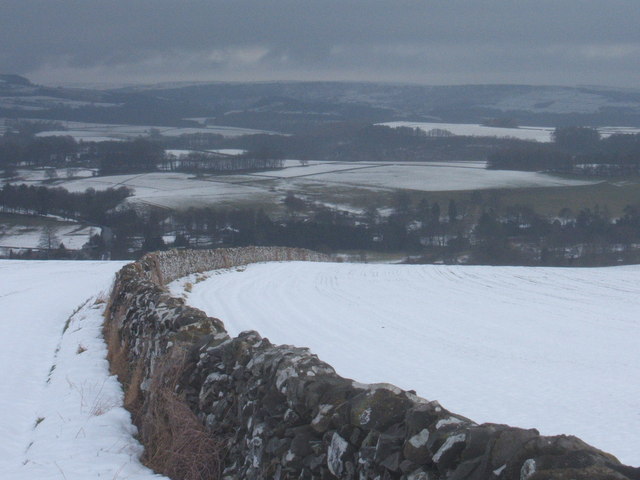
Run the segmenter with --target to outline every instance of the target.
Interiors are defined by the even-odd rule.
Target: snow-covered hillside
[[[160,478],[141,465],[137,459],[142,448],[133,437],[135,429],[131,424],[129,413],[122,407],[122,389],[116,379],[109,375],[104,342],[101,335],[103,300],[117,270],[122,267],[123,262],[21,261],[0,260],[0,404],[0,478],[8,480],[57,479],[141,479]]]
[[[637,348],[640,338],[640,267],[567,269],[422,266],[298,263],[258,264],[226,271],[180,280],[171,286],[175,293],[189,295],[189,302],[224,320],[231,334],[254,328],[275,342],[309,346],[343,375],[365,382],[391,382],[443,403],[445,407],[481,422],[501,422],[540,429],[543,434],[571,433],[633,465],[639,465],[640,397],[636,381],[640,373],[640,359]],[[140,445],[136,441],[128,413],[122,407],[121,386],[109,374],[101,332],[104,293],[122,262],[40,262],[0,261],[0,360],[3,366],[0,396],[0,477],[12,480],[40,479],[159,478],[139,464]],[[194,284],[190,295],[183,288],[188,280]]]
[[[447,408],[481,422],[507,423],[516,426],[537,428],[545,435],[569,433],[616,455],[624,463],[640,466],[640,390],[636,381],[640,376],[640,270],[639,266],[595,269],[379,265],[302,263],[275,263],[252,265],[223,272],[211,272],[207,280],[191,278],[192,294],[184,292],[185,279],[172,283],[173,293],[187,295],[189,303],[224,321],[231,335],[253,328],[273,342],[307,346],[337,369],[338,373],[362,382],[390,382],[427,398],[438,400]]]
[[[542,142],[552,142],[555,128],[534,126],[523,126],[515,128],[508,128],[488,126],[476,124],[443,123],[423,122],[411,122],[399,121],[397,122],[389,122],[380,124],[394,128],[400,127],[417,128],[428,133],[435,130],[446,131],[455,136],[475,136],[480,137],[484,136],[500,138],[514,138],[522,140],[526,140]],[[640,132],[640,129],[633,127],[616,127],[602,126],[597,128],[602,137],[608,137],[615,134],[635,134]]]

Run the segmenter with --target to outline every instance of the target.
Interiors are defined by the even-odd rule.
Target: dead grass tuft
[[[143,360],[139,359],[133,368],[127,354],[128,346],[127,342],[122,342],[117,328],[114,323],[107,320],[104,325],[103,333],[107,344],[107,358],[109,362],[110,370],[112,374],[116,375],[124,390],[124,406],[133,414],[134,418],[138,418],[143,401],[141,387],[141,383],[144,378],[144,367]]]
[[[124,407],[130,410],[137,411],[143,400],[142,396],[141,383],[144,377],[144,369],[142,360],[139,360],[130,376],[124,397]]]
[[[122,341],[116,322],[110,320],[106,314],[103,333],[108,347],[108,357],[111,373],[116,375],[123,386],[125,393],[124,403],[126,408],[131,412],[135,422],[138,426],[145,449],[142,461],[148,467],[175,480],[217,480],[221,478],[222,462],[227,443],[210,434],[202,423],[189,407],[178,392],[178,386],[185,370],[186,361],[184,355],[174,355],[168,354],[162,359],[157,359],[148,390],[142,391],[141,384],[145,376],[145,360],[141,358],[134,364],[128,359],[128,343]],[[116,317],[118,313],[110,313]]]
[[[107,346],[107,357],[110,367],[110,372],[116,375],[121,384],[128,386],[130,374],[130,368],[127,356],[127,345],[122,343],[117,327],[114,323],[107,320],[104,324],[103,333]]]
[[[146,465],[155,471],[166,475],[173,479],[190,480],[213,480],[221,478],[221,468],[224,449],[224,442],[214,438],[184,401],[175,391],[184,369],[184,359],[165,359],[164,364],[157,368],[152,382],[151,393],[145,405],[145,415],[142,431],[146,446],[145,454],[143,460]]]
[[[223,445],[211,436],[189,407],[174,393],[164,389],[155,395],[155,399],[149,413],[153,420],[147,423],[146,433],[149,437],[143,460],[146,465],[155,471],[162,473],[174,479],[193,480],[212,480],[220,478]]]
[[[94,305],[106,305],[107,301],[108,300],[107,295],[105,292],[101,292],[96,298],[94,302]]]

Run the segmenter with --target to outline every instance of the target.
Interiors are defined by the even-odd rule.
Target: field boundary
[[[400,479],[404,480],[449,479],[492,479],[525,480],[550,479],[640,479],[640,469],[624,466],[613,456],[590,446],[574,436],[543,437],[536,429],[525,430],[497,424],[478,425],[468,418],[447,411],[436,401],[427,400],[389,384],[364,385],[338,376],[333,368],[304,348],[274,345],[253,330],[231,338],[220,321],[170,295],[164,285],[189,274],[268,261],[329,261],[329,257],[308,250],[276,247],[251,247],[200,251],[178,250],[148,254],[118,271],[109,300],[104,329],[112,372],[117,374],[125,390],[126,405],[132,413],[146,451],[144,459],[150,467],[175,479],[294,479]]]

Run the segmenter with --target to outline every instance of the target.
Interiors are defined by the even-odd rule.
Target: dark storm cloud
[[[534,0],[425,0],[421,1],[393,0],[228,0],[224,1],[176,0],[1,0],[0,5],[0,71],[23,73],[43,82],[102,81],[306,79],[349,79],[443,83],[476,83],[499,82],[574,84],[578,82],[634,86],[640,72],[640,10],[636,0]]]

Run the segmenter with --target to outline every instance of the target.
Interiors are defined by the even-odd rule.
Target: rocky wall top
[[[144,405],[149,405],[165,358],[181,358],[182,366],[176,390],[213,436],[227,440],[223,479],[400,479],[404,480],[471,479],[529,480],[550,479],[640,479],[640,470],[620,464],[612,455],[602,452],[571,436],[542,437],[538,431],[493,424],[477,424],[415,394],[387,384],[365,385],[338,376],[332,367],[306,349],[285,345],[275,346],[256,332],[247,332],[230,339],[222,323],[170,296],[161,284],[190,273],[260,261],[322,259],[305,250],[251,248],[214,251],[177,251],[148,255],[139,262],[124,267],[118,275],[110,301],[107,323],[116,327],[131,364],[143,367],[139,383]]]
[[[152,279],[157,283],[165,284],[190,274],[217,269],[234,267],[258,262],[299,260],[300,261],[330,261],[330,257],[310,250],[285,247],[244,247],[240,248],[224,248],[212,250],[173,250],[158,252],[144,256],[139,263],[152,265],[152,269],[158,276]]]

